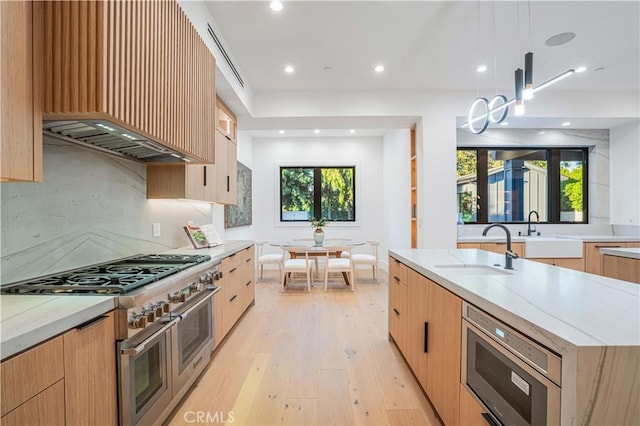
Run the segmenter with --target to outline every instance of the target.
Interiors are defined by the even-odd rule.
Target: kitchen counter
[[[635,259],[640,259],[640,248],[601,248],[600,251],[601,254],[606,255]]]
[[[221,245],[210,248],[196,249],[192,246],[187,246],[169,250],[163,253],[197,254],[202,255],[210,255],[213,261],[218,261],[225,257],[244,249],[254,244],[254,241],[250,240],[227,240]]]
[[[636,237],[608,235],[603,235],[599,236],[595,235],[546,235],[544,234],[539,237],[543,238],[547,237],[552,238],[563,238],[576,240],[580,240],[586,243],[597,242],[639,242],[640,238]],[[491,235],[485,236],[466,236],[458,237],[457,242],[460,243],[488,243],[503,242],[507,240],[504,234],[495,236]],[[512,233],[512,242],[524,242],[528,238],[535,238],[538,236],[532,236],[530,237],[514,235]]]
[[[474,249],[438,250],[392,249],[389,253],[418,272],[452,292],[561,354],[566,353],[573,347],[588,346],[640,346],[640,285],[521,259],[514,260],[514,270],[502,275],[461,275],[451,268],[439,268],[434,265],[460,265],[465,264],[504,265],[504,255]]]
[[[115,308],[115,298],[110,296],[65,296],[27,295],[1,295],[0,300],[0,347],[2,360],[9,357],[112,310]]]

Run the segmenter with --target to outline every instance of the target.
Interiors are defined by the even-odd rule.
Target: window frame
[[[482,225],[493,223],[488,221],[488,153],[493,150],[526,151],[545,151],[547,155],[548,169],[547,202],[549,207],[547,221],[539,223],[552,224],[574,224],[583,225],[589,223],[588,207],[589,203],[589,186],[588,181],[589,171],[589,147],[583,146],[548,147],[540,146],[459,146],[455,151],[476,151],[476,185],[478,199],[476,204],[480,207],[476,212],[477,221],[463,223],[471,225],[477,224]],[[561,197],[560,170],[562,151],[581,151],[583,155],[583,168],[582,172],[583,190],[583,221],[560,221],[561,213],[560,209]],[[522,224],[528,221],[524,221],[497,222],[504,224]]]
[[[279,198],[277,207],[278,211],[277,217],[280,224],[290,225],[295,224],[308,224],[309,220],[299,220],[295,219],[287,220],[283,219],[282,200],[283,200],[282,185],[282,169],[314,169],[314,196],[313,201],[314,211],[311,217],[321,217],[322,205],[322,195],[321,188],[322,184],[321,177],[321,169],[351,169],[353,174],[353,219],[345,220],[327,219],[333,224],[344,224],[353,225],[357,223],[357,208],[358,200],[357,196],[358,176],[356,173],[357,168],[357,164],[341,165],[293,164],[282,164],[277,166],[276,172],[278,184]]]

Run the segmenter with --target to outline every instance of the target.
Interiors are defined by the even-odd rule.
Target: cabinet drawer
[[[44,390],[64,377],[63,348],[63,338],[59,336],[24,352],[6,361],[1,363],[1,415],[4,415]]]
[[[65,389],[64,380],[60,380],[1,418],[1,423],[6,426],[22,425],[37,426],[41,426],[62,425],[67,423],[65,420]],[[5,388],[2,393],[6,393]]]
[[[389,259],[389,282],[398,281],[398,280],[406,285],[408,281],[408,267],[396,259],[390,256]]]

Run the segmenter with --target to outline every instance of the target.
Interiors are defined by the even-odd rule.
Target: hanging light
[[[525,56],[524,82],[523,99],[525,100],[529,100],[533,98],[533,52],[528,52]]]
[[[523,98],[523,81],[524,83],[523,74],[523,70],[519,67],[515,72],[515,101],[516,99],[515,108],[515,115],[518,116],[524,115],[525,111],[524,103]]]

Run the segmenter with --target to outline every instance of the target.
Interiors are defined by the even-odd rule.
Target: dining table
[[[269,242],[270,245],[282,248],[283,250],[288,251],[291,258],[294,259],[300,255],[304,255],[304,252],[297,250],[304,246],[309,257],[322,257],[326,256],[328,248],[350,246],[348,247],[353,247],[365,245],[367,241],[335,240],[325,241],[321,244],[316,244],[311,241],[299,241],[287,240],[289,241]],[[348,274],[347,272],[342,272],[343,278],[347,286],[350,285]],[[340,257],[342,252],[341,250],[336,250],[329,253],[329,255],[333,255],[333,257]],[[286,284],[286,277],[285,275],[285,286]],[[291,247],[291,251],[287,249]]]

